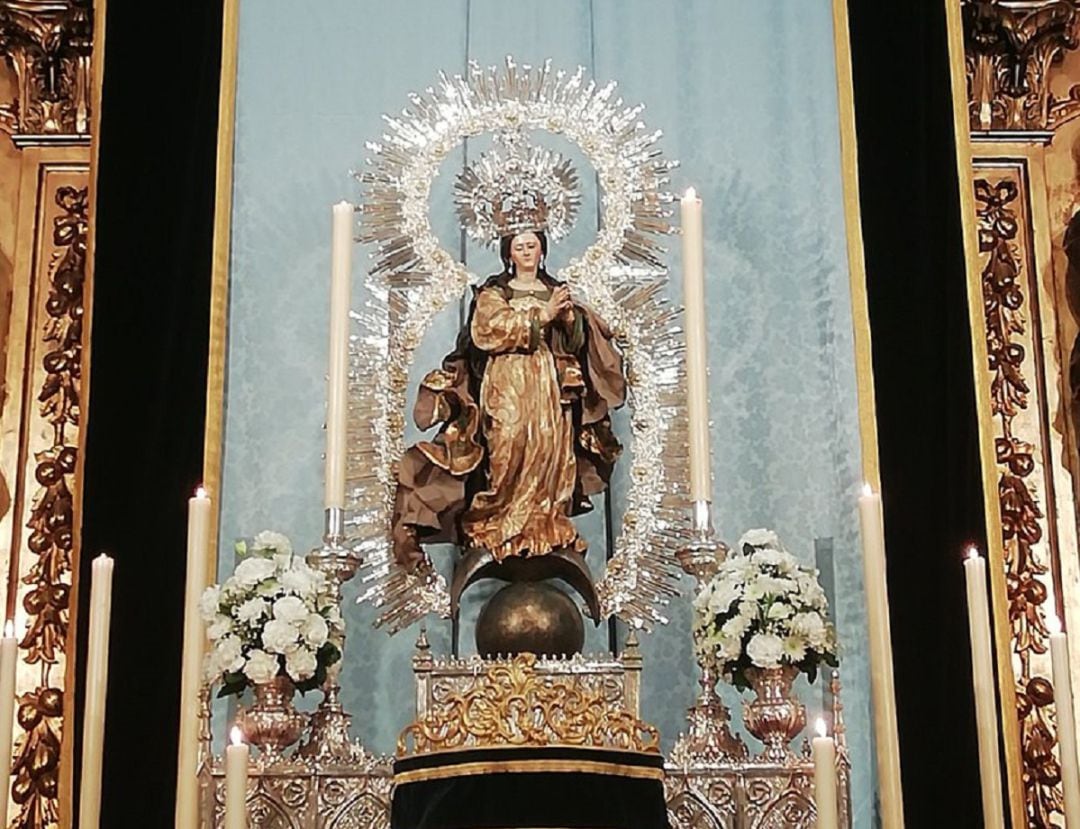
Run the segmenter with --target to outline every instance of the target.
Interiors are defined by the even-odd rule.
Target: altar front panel
[[[520,62],[584,69],[601,83],[614,78],[626,103],[645,102],[645,122],[664,131],[664,153],[681,161],[673,189],[694,185],[705,200],[715,517],[720,536],[732,542],[748,527],[771,526],[804,562],[821,565],[840,634],[855,826],[875,826],[869,685],[855,499],[862,477],[852,313],[846,253],[831,3],[688,2],[662,8],[643,0],[546,3],[542,7],[477,0],[415,2],[404,8],[328,0],[302,10],[280,0],[241,0],[239,44],[221,469],[207,469],[207,480],[220,480],[219,576],[232,570],[232,541],[270,527],[287,533],[300,549],[316,545],[322,532],[322,461],[329,274],[329,204],[360,195],[348,173],[364,164],[364,142],[382,135],[381,114],[400,111],[408,93],[434,84],[438,72],[463,73],[469,60],[492,66],[511,53]],[[372,610],[351,605],[360,588],[346,586],[349,632],[342,683],[355,734],[373,751],[390,752],[398,732],[411,718],[413,631],[391,638],[371,628]],[[696,691],[688,598],[666,609],[671,623],[643,637],[642,715],[659,727],[670,749]],[[499,269],[496,256],[460,242],[448,186],[472,148],[465,146],[437,182],[430,219],[442,242],[482,277]],[[452,348],[460,311],[452,307],[440,316],[417,351],[410,388]],[[579,164],[586,185],[579,227],[550,255],[555,271],[587,244],[596,228],[596,194],[588,169]],[[594,571],[602,570],[605,509],[601,503],[583,527]],[[625,466],[613,480],[610,518],[617,525],[626,496]],[[450,649],[450,624],[429,619],[428,633],[436,650]],[[355,257],[353,307],[362,305],[366,256]],[[822,709],[823,690],[801,688],[812,718]],[[678,300],[678,239],[671,239],[672,294]],[[589,632],[588,651],[607,647],[607,626]],[[461,629],[462,651],[470,651],[472,601]],[[214,734],[220,739],[227,713],[221,705]],[[725,695],[737,712],[738,696]]]

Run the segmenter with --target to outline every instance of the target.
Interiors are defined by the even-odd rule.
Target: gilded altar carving
[[[537,655],[525,653],[508,660],[496,660],[488,664],[469,689],[441,697],[400,734],[397,747],[398,756],[470,747],[568,745],[612,748],[645,752],[659,752],[659,732],[655,727],[641,720],[632,712],[612,701],[602,689],[585,685],[572,673],[542,673],[537,671]]]
[[[972,130],[1048,130],[1080,113],[1080,87],[1072,86],[1066,96],[1057,96],[1052,88],[1053,68],[1060,63],[1064,53],[1077,47],[1080,22],[1074,0],[1037,0],[1033,2],[1012,2],[1008,0],[962,0],[964,26],[970,126]]]
[[[18,826],[48,827],[59,823],[60,760],[64,737],[65,677],[74,530],[75,465],[79,445],[80,379],[88,223],[86,187],[61,185],[52,192],[57,211],[51,220],[51,248],[46,261],[48,285],[39,324],[41,380],[35,396],[39,416],[51,429],[49,444],[34,451],[33,473],[37,486],[29,506],[27,549],[33,558],[20,566],[21,602],[26,615],[26,629],[19,642],[23,663],[32,667],[37,677],[32,687],[19,687],[17,723],[24,736],[17,740],[12,767],[12,799],[18,808]]]
[[[961,0],[963,33],[954,29],[954,63],[965,62],[968,120],[971,130],[971,162],[965,161],[966,141],[959,142],[961,165],[971,164],[972,180],[964,185],[965,221],[978,245],[969,250],[968,276],[972,313],[982,315],[972,324],[980,433],[985,444],[983,465],[997,634],[1005,755],[1012,820],[1040,827],[1060,824],[1062,807],[1055,710],[1047,649],[1047,618],[1056,610],[1071,631],[1080,623],[1080,598],[1071,588],[1080,573],[1077,514],[1080,472],[1075,380],[1069,376],[1070,350],[1078,332],[1073,289],[1068,286],[1069,237],[1080,191],[1074,151],[1080,130],[1080,14],[1076,0]],[[1072,682],[1080,682],[1080,660],[1073,648]]]
[[[1057,758],[1052,686],[1049,679],[1047,614],[1053,612],[1052,551],[1047,539],[1047,516],[1043,505],[1049,486],[1039,425],[1031,423],[1042,380],[1034,367],[1041,362],[1040,344],[1035,340],[1032,325],[1034,291],[1026,202],[1029,194],[1021,165],[979,168],[975,191],[990,390],[990,411],[994,420],[994,446],[998,473],[997,484],[1006,577],[1006,598],[1021,746],[1021,771],[1029,826],[1049,827],[1062,809],[1060,766]]]
[[[88,136],[90,124],[90,103],[91,95],[90,58],[92,47],[92,3],[88,0],[0,0],[0,52],[4,55],[16,78],[16,98],[0,105],[0,129],[15,137],[28,136]]]

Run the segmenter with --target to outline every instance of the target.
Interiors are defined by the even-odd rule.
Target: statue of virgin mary
[[[513,186],[521,177],[510,167],[510,184],[491,201],[490,220],[503,268],[474,289],[468,315],[454,350],[421,382],[413,415],[420,429],[438,428],[436,435],[409,448],[401,459],[393,518],[394,554],[408,571],[431,567],[423,544],[450,542],[465,550],[486,550],[496,561],[560,553],[583,554],[587,546],[570,518],[592,509],[590,497],[604,491],[621,448],[611,429],[611,413],[626,401],[622,360],[607,325],[546,270],[550,216],[544,194]],[[469,185],[468,173],[458,182],[459,193]],[[526,168],[530,159],[518,158]]]

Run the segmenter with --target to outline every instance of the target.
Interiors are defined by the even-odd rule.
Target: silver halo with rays
[[[381,612],[376,624],[395,632],[431,613],[449,616],[449,597],[444,577],[409,574],[393,560],[389,535],[398,463],[403,454],[408,372],[416,348],[435,316],[450,303],[457,301],[476,278],[439,244],[428,219],[431,185],[446,156],[467,137],[519,129],[553,132],[577,145],[596,171],[602,215],[601,229],[593,243],[556,275],[608,323],[625,358],[632,439],[626,503],[615,553],[597,586],[602,612],[641,628],[666,621],[661,609],[678,592],[675,553],[694,538],[687,518],[685,376],[681,311],[663,296],[667,275],[656,236],[677,232],[670,220],[673,197],[665,188],[676,162],[664,159],[657,145],[661,132],[648,132],[639,118],[643,105],[627,106],[615,95],[616,83],[599,86],[579,68],[573,73],[517,65],[509,56],[502,68],[470,66],[467,77],[440,75],[437,87],[409,95],[410,106],[400,116],[383,116],[388,130],[381,141],[366,144],[373,157],[359,178],[365,187],[358,240],[379,246],[364,288],[365,307],[353,317],[359,329],[351,345],[349,485],[347,535],[364,560],[362,601],[371,601]]]

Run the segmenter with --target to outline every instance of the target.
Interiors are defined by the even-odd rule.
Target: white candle
[[[1080,829],[1080,768],[1078,764],[1074,706],[1068,655],[1068,641],[1056,613],[1051,613],[1046,623],[1050,631],[1049,638],[1057,724],[1058,745],[1064,798],[1065,829]]]
[[[105,710],[108,670],[109,636],[113,566],[113,560],[102,553],[92,563],[92,577],[90,597],[86,684],[83,717],[83,734],[79,818],[78,826],[82,829],[94,829],[100,822]]]
[[[348,344],[351,269],[353,206],[343,200],[332,207],[332,253],[329,332],[329,356],[326,433],[325,507],[344,507],[346,448]]]
[[[231,732],[231,744],[226,748],[225,815],[224,829],[247,829],[246,801],[249,758],[249,748],[243,741],[240,729],[234,725]]]
[[[199,829],[199,782],[197,776],[199,713],[199,693],[202,677],[202,668],[205,640],[205,631],[198,607],[201,596],[208,585],[208,566],[211,519],[211,502],[204,489],[200,486],[189,502],[186,578],[179,721],[179,736],[175,815],[175,826],[179,829]]]
[[[13,719],[15,708],[15,688],[17,657],[17,640],[14,634],[14,622],[9,619],[4,625],[4,635],[0,642],[0,819],[6,827],[11,782],[10,777],[12,758]]]
[[[975,548],[970,547],[964,562],[967,594],[975,709],[976,713],[983,814],[983,826],[992,828],[1004,826],[998,743],[999,737],[989,617],[986,588],[986,570],[985,561]]]
[[[863,492],[857,501],[862,541],[864,588],[866,596],[875,741],[883,828],[888,829],[904,829],[903,817],[899,745],[895,700],[882,507],[881,497],[868,484],[864,484]]]
[[[686,364],[688,399],[688,424],[691,501],[711,501],[711,476],[707,372],[707,350],[705,321],[704,268],[702,201],[690,187],[681,200],[682,256],[686,338]]]
[[[816,829],[838,829],[838,788],[836,770],[836,747],[832,737],[827,736],[826,727],[823,719],[819,718],[816,725],[817,736],[812,741],[814,772],[815,801],[817,816]]]

